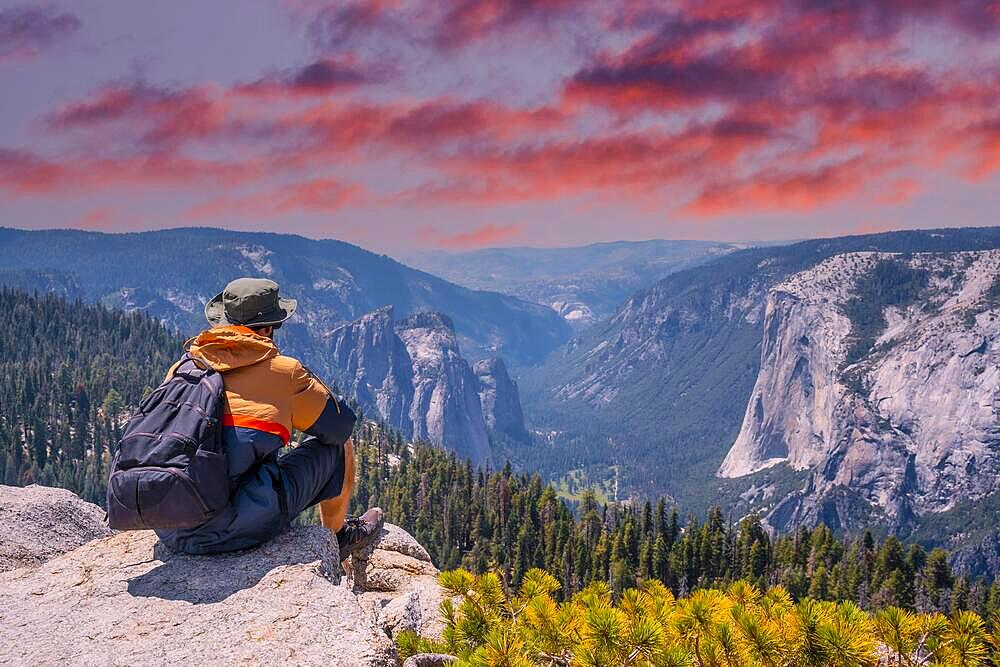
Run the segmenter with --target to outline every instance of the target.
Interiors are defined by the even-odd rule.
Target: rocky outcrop
[[[336,539],[324,527],[298,527],[255,549],[223,555],[193,556],[170,552],[151,531],[126,532],[96,539],[49,560],[0,574],[0,664],[71,664],[94,665],[169,664],[275,664],[377,666],[398,664],[390,637],[405,627],[437,637],[441,629],[436,610],[443,596],[434,579],[437,572],[423,548],[401,528],[387,524],[365,567],[370,592],[357,591],[342,573]],[[66,518],[66,491],[31,486],[23,491],[25,512],[5,511],[0,520],[0,533],[9,534],[14,526],[28,526],[37,516]],[[76,499],[76,509],[90,515],[100,509]]]
[[[368,561],[364,581],[364,592],[360,595],[361,605],[368,609],[378,626],[392,637],[405,630],[410,630],[427,638],[440,639],[445,626],[438,609],[445,596],[436,579],[438,572],[426,551],[414,538],[397,526],[387,524],[383,535]]]
[[[777,528],[789,528],[822,520],[835,527],[857,528],[876,519],[896,530],[908,526],[916,516],[949,510],[958,501],[979,498],[1000,489],[1000,283],[1000,250],[943,254],[894,255],[882,253],[855,253],[835,256],[771,289],[766,309],[760,371],[738,437],[718,472],[724,477],[740,477],[780,463],[811,472],[806,487],[771,508],[769,522]],[[872,344],[858,347],[858,341],[873,324],[858,317],[858,299],[872,299],[874,294],[859,294],[857,287],[883,262],[897,263],[907,276],[922,275],[926,282],[911,302],[887,306],[880,314],[882,327],[870,335]],[[892,283],[878,286],[883,292],[898,287]]]
[[[395,665],[393,649],[384,634],[377,632],[349,588],[341,586],[336,541],[323,527],[298,528],[250,552],[219,556],[191,556],[175,554],[163,547],[151,531],[128,532],[97,540],[57,558],[33,570],[17,570],[0,577],[0,623],[6,630],[0,651],[0,662],[8,664],[143,664],[154,660],[165,664],[198,661],[229,665],[241,662],[358,665]]]
[[[487,429],[492,432],[500,434],[525,444],[531,441],[526,429],[517,384],[510,376],[502,359],[498,358],[489,358],[477,362],[473,368],[479,384],[478,392]]]
[[[408,437],[412,437],[413,427],[409,414],[413,399],[413,368],[405,344],[395,333],[392,306],[386,306],[332,331],[328,336],[332,363],[338,370],[336,379],[339,386],[366,408],[375,409],[383,420],[402,431]]]
[[[479,395],[479,380],[461,354],[452,321],[443,314],[430,312],[418,313],[398,321],[394,320],[392,307],[384,307],[331,332],[328,341],[338,383],[347,394],[355,396],[364,408],[372,410],[407,437],[424,440],[451,450],[480,464],[491,461],[490,443]]]
[[[24,488],[0,485],[0,572],[20,567],[33,567],[95,539],[112,534],[104,520],[104,512],[99,507],[83,501],[71,492],[61,489],[32,485]]]

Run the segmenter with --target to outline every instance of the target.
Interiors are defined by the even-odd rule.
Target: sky
[[[197,225],[296,233],[315,238],[337,238],[383,252],[518,245],[562,246],[621,239],[781,240],[897,229],[997,225],[1000,206],[1000,0],[362,0],[109,1],[24,3],[0,0],[0,226],[126,231]]]

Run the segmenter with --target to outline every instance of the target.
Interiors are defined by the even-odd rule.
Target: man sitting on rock
[[[287,529],[296,514],[318,503],[322,524],[337,535],[342,560],[374,543],[383,525],[383,510],[374,507],[358,518],[345,518],[356,476],[351,438],[356,415],[296,359],[281,355],[273,340],[274,333],[295,312],[297,301],[279,297],[277,283],[265,279],[241,278],[231,282],[205,306],[205,314],[212,327],[195,337],[187,351],[222,374],[225,387],[224,441],[230,484],[230,502],[224,510],[198,528],[156,531],[162,541],[174,550],[197,554],[215,553],[249,548],[265,542]],[[277,452],[288,443],[292,427],[311,436],[280,457]]]

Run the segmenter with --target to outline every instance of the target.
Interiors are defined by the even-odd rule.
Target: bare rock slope
[[[958,501],[980,498],[1000,489],[1000,269],[1000,250],[939,254],[854,253],[835,256],[771,289],[767,302],[760,368],[739,435],[718,472],[724,477],[740,477],[781,463],[810,473],[806,488],[771,507],[769,522],[782,529],[820,521],[853,529],[877,518],[896,530],[912,523],[917,517],[950,509]]]
[[[336,540],[322,527],[299,527],[256,549],[224,555],[192,556],[169,552],[151,531],[126,532],[99,538],[46,561],[0,574],[0,627],[4,628],[0,651],[0,664],[76,664],[80,665],[201,664],[397,665],[390,634],[402,628],[433,632],[441,592],[433,578],[437,572],[423,548],[400,528],[388,525],[365,569],[375,591],[360,594],[341,572]],[[42,506],[53,490],[35,486],[24,491]],[[68,520],[60,509],[49,509],[48,515]],[[77,500],[86,512],[100,509]],[[5,534],[10,523],[0,524]]]

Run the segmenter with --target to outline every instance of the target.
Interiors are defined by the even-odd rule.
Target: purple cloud
[[[69,37],[81,27],[81,21],[72,13],[58,13],[52,9],[22,6],[0,10],[0,61],[11,59],[33,57],[59,40]]]
[[[385,75],[372,69],[361,67],[349,59],[336,59],[328,58],[318,60],[302,67],[282,71],[270,74],[252,83],[240,86],[238,90],[245,93],[321,95],[382,80]]]
[[[309,26],[308,33],[315,46],[321,51],[329,53],[340,52],[357,44],[359,40],[381,26],[386,20],[386,9],[380,2],[360,1],[343,5],[339,4],[325,7],[320,10]]]
[[[660,100],[670,104],[677,102],[700,102],[710,98],[726,100],[764,100],[775,93],[784,77],[784,73],[749,62],[741,62],[729,52],[721,54],[711,54],[680,62],[661,60],[595,64],[576,73],[570,84],[572,90],[611,91],[640,87],[651,92],[650,101]]]

